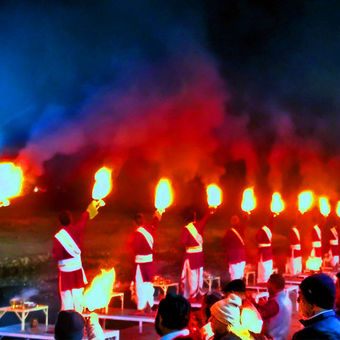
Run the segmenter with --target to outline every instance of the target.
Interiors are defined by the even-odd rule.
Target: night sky
[[[338,143],[340,96],[340,64],[339,60],[340,32],[338,17],[340,2],[335,0],[269,1],[236,0],[138,1],[88,1],[14,1],[2,0],[0,6],[0,158],[19,162],[32,182],[41,177],[51,178],[61,186],[101,164],[112,165],[122,180],[155,179],[162,175],[186,182],[198,177],[203,182],[216,181],[235,171],[243,171],[246,184],[252,185],[261,183],[274,190],[309,188],[336,198],[339,192],[340,153]],[[148,174],[143,173],[142,168],[148,168]]]

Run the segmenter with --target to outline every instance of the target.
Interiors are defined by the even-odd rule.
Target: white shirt
[[[183,329],[181,330],[172,332],[167,334],[160,338],[160,340],[170,340],[174,339],[178,336],[186,336],[190,333],[188,329]]]

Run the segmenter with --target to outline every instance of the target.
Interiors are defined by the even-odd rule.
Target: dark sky
[[[56,171],[55,162],[64,166],[64,172],[57,171],[60,181],[76,176],[80,168],[93,163],[106,162],[113,163],[118,171],[130,158],[143,159],[157,166],[154,172],[189,179],[199,176],[205,181],[216,180],[225,173],[227,162],[244,161],[249,182],[262,175],[272,187],[282,187],[288,172],[302,177],[301,185],[309,186],[335,194],[339,188],[340,161],[338,143],[339,117],[339,44],[340,36],[338,18],[340,3],[335,0],[281,1],[219,0],[163,1],[152,0],[116,1],[13,1],[0,1],[0,156],[16,158],[33,177]]]

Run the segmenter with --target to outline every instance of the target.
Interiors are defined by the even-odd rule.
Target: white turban
[[[230,294],[227,298],[219,301],[214,304],[211,308],[211,315],[215,317],[218,321],[224,324],[230,324],[237,327],[240,323],[240,306],[242,305],[242,301],[240,297],[235,294]]]

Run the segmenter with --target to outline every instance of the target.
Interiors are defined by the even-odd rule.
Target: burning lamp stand
[[[1,307],[0,310],[0,319],[8,312],[13,312],[17,315],[21,322],[21,331],[25,331],[25,322],[27,317],[29,313],[42,310],[44,312],[45,316],[45,321],[46,331],[48,327],[48,306],[46,305],[37,305],[36,307],[28,308],[13,308],[9,306],[7,307]]]

